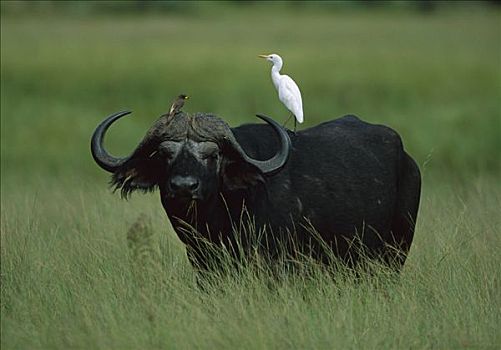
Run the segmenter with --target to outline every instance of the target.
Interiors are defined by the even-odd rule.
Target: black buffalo
[[[361,253],[392,264],[398,268],[403,265],[412,242],[419,204],[421,178],[417,165],[404,150],[401,139],[396,132],[385,126],[370,124],[350,115],[295,133],[287,131],[271,119],[257,115],[268,124],[250,124],[232,128],[216,116],[202,113],[191,115],[181,112],[173,116],[161,116],[131,155],[124,158],[116,158],[107,153],[103,147],[103,139],[108,126],[129,112],[122,112],[110,116],[97,127],[92,137],[91,147],[93,156],[98,165],[112,173],[112,183],[125,197],[134,190],[150,191],[159,188],[162,204],[178,236],[186,245],[189,258],[193,265],[202,269],[210,267],[209,254],[199,243],[200,236],[217,247],[231,248],[232,254],[238,255],[256,249],[273,257],[280,251],[306,253],[321,261],[329,261],[332,255],[349,264],[356,263]],[[243,222],[254,229],[238,230]]]

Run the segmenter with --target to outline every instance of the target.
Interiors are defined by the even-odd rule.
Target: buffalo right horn
[[[249,163],[255,166],[265,174],[270,174],[276,172],[284,166],[288,159],[291,148],[291,140],[286,130],[271,118],[257,113],[256,116],[270,125],[273,129],[279,140],[279,149],[273,157],[267,160],[260,160],[254,159],[248,156],[238,143],[234,137],[232,137],[231,142],[239,154]]]

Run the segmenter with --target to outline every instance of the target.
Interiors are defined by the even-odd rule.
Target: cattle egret
[[[173,103],[169,111],[169,116],[173,116],[174,115],[181,110],[182,107],[184,106],[185,100],[189,99],[189,96],[182,94],[180,95],[179,95]]]
[[[296,131],[296,122],[303,123],[303,111],[301,94],[299,88],[292,78],[287,75],[282,75],[279,73],[283,65],[283,60],[278,54],[271,54],[269,55],[259,55],[258,57],[264,58],[273,63],[271,71],[271,75],[273,83],[277,91],[280,100],[295,117],[294,124],[294,131]],[[289,121],[290,117],[288,118],[284,125]]]

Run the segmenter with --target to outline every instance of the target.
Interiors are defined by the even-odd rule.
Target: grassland
[[[361,12],[309,9],[299,10],[270,7],[247,7],[242,11],[221,6],[218,11],[158,15],[84,16],[2,14],[1,28],[1,349],[54,348],[142,349],[147,348],[303,348],[348,349],[455,348],[492,349],[501,347],[501,243],[500,126],[501,36],[500,13],[476,8],[424,15],[400,11]],[[278,282],[265,275],[248,271],[223,277],[220,283],[198,290],[189,264],[161,209],[157,194],[137,195],[125,203],[106,188],[107,177],[93,163],[88,150],[89,137],[96,124],[109,113],[127,108],[136,113],[110,131],[108,146],[115,154],[125,154],[135,146],[153,120],[169,106],[172,97],[182,92],[191,95],[187,111],[213,111],[234,125],[254,121],[253,115],[258,111],[281,119],[287,117],[271,85],[267,63],[257,60],[256,54],[273,51],[280,53],[286,58],[284,70],[300,82],[305,106],[306,127],[350,112],[370,121],[390,125],[401,133],[408,151],[416,158],[424,174],[423,197],[415,241],[407,265],[398,280],[382,269],[375,277],[355,282],[350,275],[340,274],[334,280],[315,268],[315,278],[294,277]],[[138,275],[127,244],[126,232],[141,212],[149,215],[152,235],[139,260],[150,267]]]

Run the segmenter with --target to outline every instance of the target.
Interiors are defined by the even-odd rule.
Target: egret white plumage
[[[259,57],[264,58],[273,63],[271,71],[271,75],[273,83],[277,91],[280,100],[295,117],[294,124],[294,132],[296,129],[296,122],[303,123],[303,110],[301,94],[299,88],[292,78],[287,75],[281,75],[280,71],[283,65],[283,60],[278,54],[270,54],[268,55],[259,55]],[[290,116],[286,122],[290,119]]]

